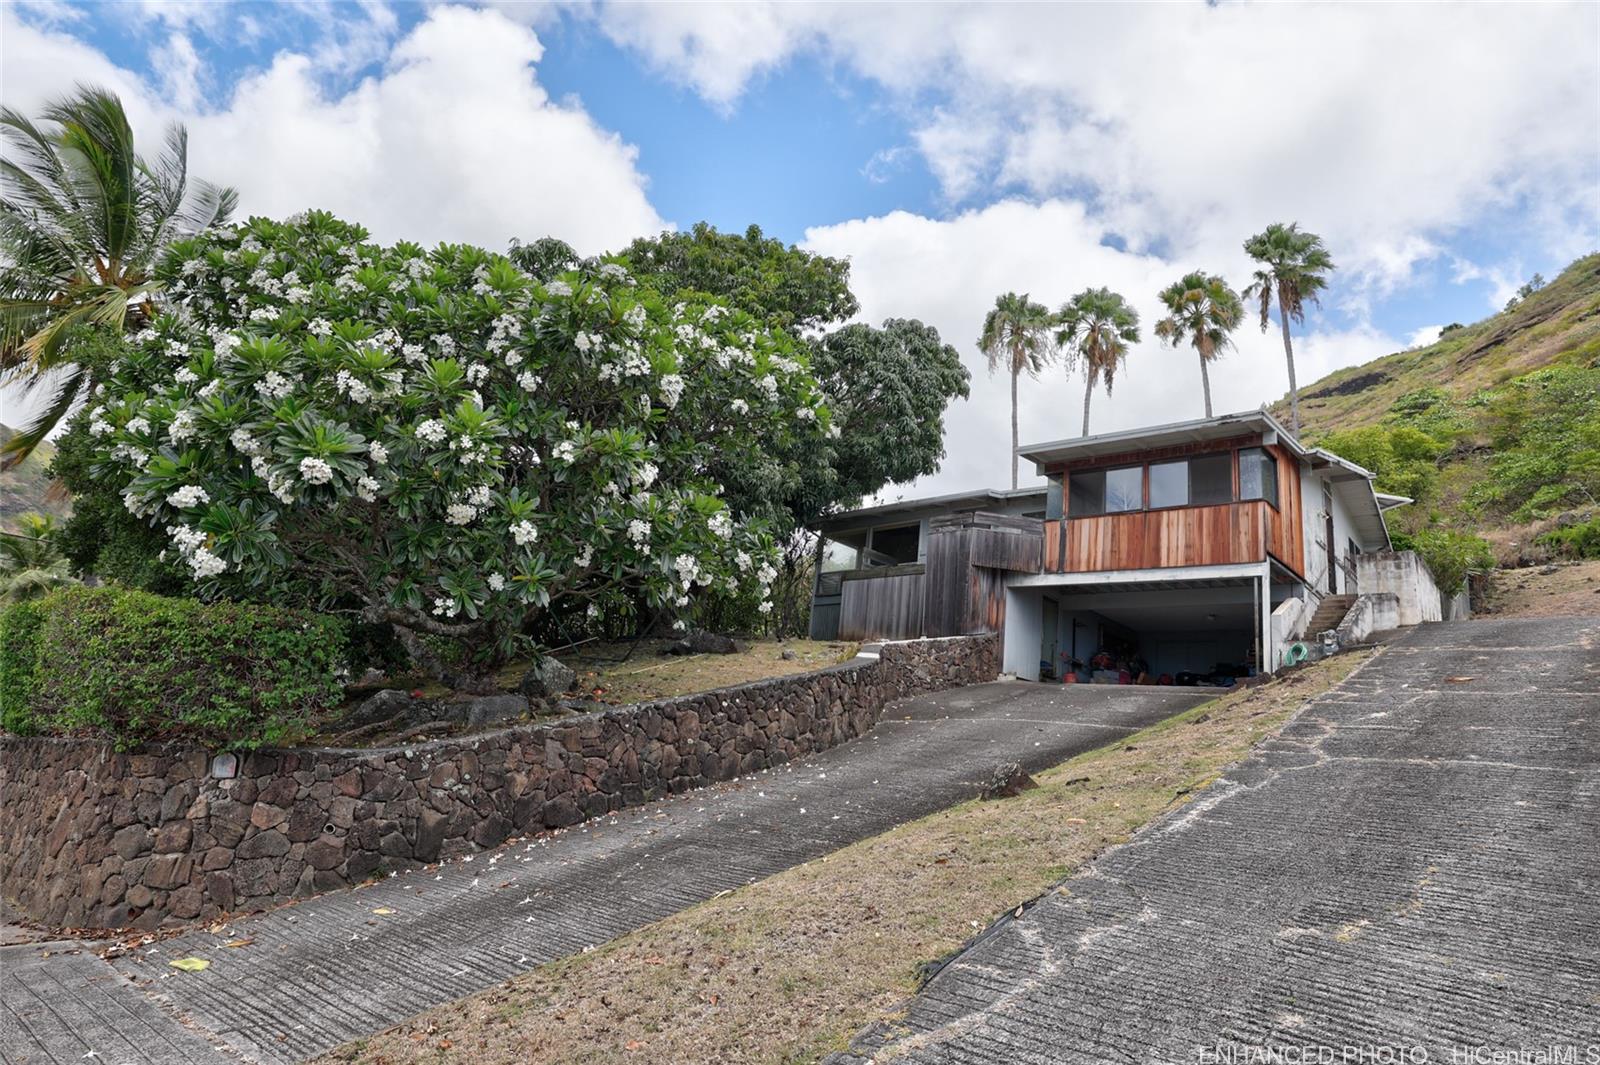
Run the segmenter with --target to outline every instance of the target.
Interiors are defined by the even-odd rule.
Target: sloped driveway
[[[257,1062],[295,1062],[646,924],[711,897],[971,797],[998,762],[1013,760],[1038,769],[1114,740],[1203,701],[1213,694],[1192,689],[1070,687],[1011,683],[957,689],[896,704],[868,736],[794,764],[427,872],[415,872],[234,923],[220,934],[192,932],[116,961],[114,968],[89,958],[6,957],[0,1043],[7,1063],[113,1061],[201,1060],[217,1046]],[[167,963],[189,955],[212,963],[201,973],[179,973]],[[68,1014],[116,1019],[75,1031]]]
[[[1465,622],[1414,629],[1297,717],[1276,740],[1189,806],[1158,821],[1023,913],[980,936],[911,1003],[903,1024],[867,1031],[838,1062],[989,1063],[1327,1061],[1600,1061],[1600,618]],[[1489,1057],[1494,1053],[1547,1051],[1572,1057]]]

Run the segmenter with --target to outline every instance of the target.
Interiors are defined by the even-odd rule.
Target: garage
[[[1188,579],[1076,580],[1069,576],[1049,581],[1020,581],[1006,590],[1005,671],[1026,680],[1061,681],[1069,672],[1080,682],[1227,686],[1257,671],[1270,652],[1262,644],[1272,606],[1293,594],[1295,586],[1288,580],[1271,583],[1264,603],[1262,567],[1249,567],[1250,572]]]

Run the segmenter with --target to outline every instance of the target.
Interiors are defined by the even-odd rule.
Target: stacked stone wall
[[[359,882],[383,871],[427,864],[783,763],[862,735],[875,726],[887,704],[910,695],[995,679],[999,666],[995,635],[884,644],[878,659],[860,658],[824,670],[476,735],[383,749],[303,749],[260,751],[241,756],[236,778],[213,779],[210,751],[166,745],[123,754],[90,740],[6,736],[0,739],[0,889],[21,912],[48,926],[154,927],[258,909]]]

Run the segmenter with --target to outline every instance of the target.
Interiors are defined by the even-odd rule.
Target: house
[[[1198,682],[1275,669],[1294,640],[1340,621],[1360,590],[1361,558],[1391,549],[1384,511],[1411,500],[1374,491],[1372,473],[1323,450],[1303,446],[1264,410],[1020,447],[1018,451],[1047,481],[1041,489],[978,492],[886,504],[832,516],[818,526],[824,543],[814,587],[811,636],[820,639],[892,639],[992,631],[1003,633],[1004,670],[1023,678],[1090,677]]]

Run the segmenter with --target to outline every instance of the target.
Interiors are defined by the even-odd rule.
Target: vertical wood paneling
[[[923,636],[925,576],[919,572],[900,575],[847,580],[843,584],[839,617],[838,634],[840,639],[853,640],[888,639],[909,639]]]
[[[1277,470],[1279,505],[1277,509],[1267,506],[1269,537],[1268,549],[1274,558],[1303,579],[1305,575],[1305,555],[1303,531],[1303,501],[1301,495],[1300,469],[1298,460],[1282,445],[1274,445],[1267,448],[1277,461]]]
[[[1237,503],[1110,515],[1046,523],[1045,543],[1050,572],[1088,572],[1258,562],[1267,558],[1269,505],[1262,500]],[[1050,547],[1059,537],[1065,524],[1065,554]]]

